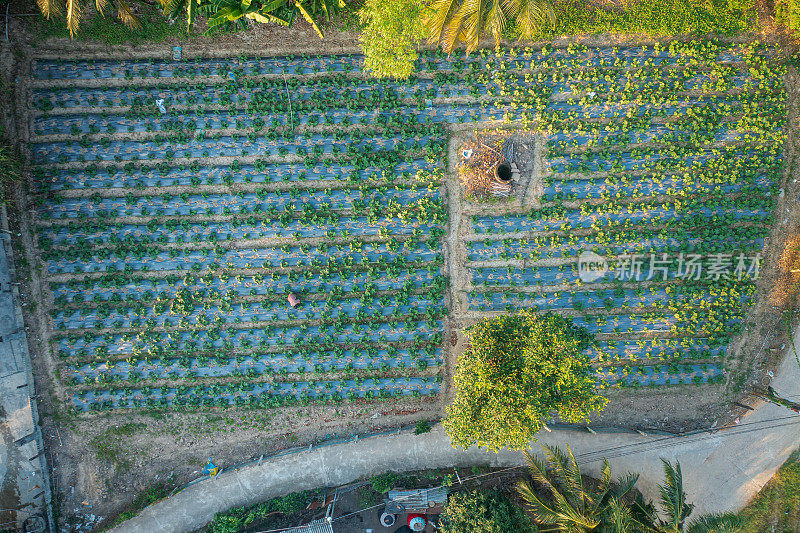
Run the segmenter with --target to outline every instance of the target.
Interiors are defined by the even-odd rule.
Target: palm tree
[[[662,458],[664,473],[664,482],[659,486],[660,502],[663,513],[666,517],[666,520],[658,519],[658,525],[659,531],[666,533],[679,533],[683,531],[685,521],[692,512],[694,505],[686,502],[686,496],[682,484],[682,474],[680,464],[676,462],[675,466]]]
[[[694,507],[687,502],[679,463],[672,464],[662,459],[664,471],[664,481],[659,487],[662,518],[658,516],[652,504],[644,501],[640,494],[632,492],[639,475],[628,474],[616,482],[612,481],[610,464],[604,459],[600,481],[585,483],[573,453],[568,445],[566,454],[558,448],[544,445],[547,462],[525,453],[531,476],[548,494],[547,498],[538,497],[527,480],[518,482],[517,490],[528,505],[536,523],[553,527],[545,531],[559,531],[573,533],[597,532],[612,533],[734,533],[741,527],[741,520],[733,515],[704,515],[686,527],[686,522]]]
[[[517,486],[518,492],[528,505],[537,523],[552,526],[552,530],[578,533],[596,531],[620,533],[647,531],[649,526],[648,515],[637,506],[629,503],[633,496],[631,492],[637,480],[638,475],[628,474],[616,481],[612,481],[611,468],[608,461],[604,459],[599,483],[585,482],[571,448],[567,446],[567,454],[557,447],[544,445],[547,461],[535,457],[526,451],[525,455],[532,479],[546,490],[548,498],[539,498],[527,480],[520,481]]]
[[[476,49],[482,36],[489,31],[493,37],[497,46],[509,21],[515,22],[521,38],[530,39],[540,33],[547,23],[553,24],[555,20],[553,10],[549,0],[432,0],[425,21],[429,41],[441,46],[445,52],[450,53],[459,44],[465,44],[467,54]]]
[[[66,21],[70,34],[73,39],[79,28],[82,17],[86,9],[86,6],[81,5],[81,0],[68,0],[63,4],[57,0],[36,0],[38,6],[42,14],[49,20],[51,17],[61,15],[66,8]],[[118,18],[128,27],[133,29],[137,29],[141,27],[139,20],[132,12],[126,0],[94,0],[94,7],[98,14],[104,16],[109,4],[113,4]]]
[[[702,516],[686,528],[685,524],[695,505],[686,502],[686,495],[683,488],[682,475],[680,464],[676,462],[674,466],[662,458],[664,473],[664,482],[659,486],[660,502],[664,519],[653,517],[655,529],[660,533],[681,533],[685,531],[689,533],[731,533],[737,531],[741,525],[740,519],[733,515],[725,515],[715,514]]]

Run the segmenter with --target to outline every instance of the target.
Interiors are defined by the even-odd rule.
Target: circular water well
[[[495,168],[495,178],[502,183],[507,183],[511,182],[512,178],[512,170],[510,165],[505,162],[500,162]]]

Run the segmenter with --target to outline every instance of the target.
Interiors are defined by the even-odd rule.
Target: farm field
[[[275,406],[319,400],[340,402],[346,399],[437,394],[441,389],[443,320],[448,314],[441,242],[446,216],[441,160],[446,141],[444,125],[416,103],[403,102],[421,88],[368,84],[349,73],[359,66],[357,58],[283,58],[206,62],[86,62],[36,61],[32,76],[40,85],[31,98],[41,112],[33,119],[34,159],[43,197],[38,224],[38,236],[54,301],[52,345],[74,411],[144,407]],[[302,302],[296,309],[286,302],[290,292]]]
[[[783,187],[786,98],[778,52],[770,46],[699,42],[611,47],[564,46],[486,50],[463,57],[423,51],[414,77],[403,82],[366,79],[358,55],[164,59],[34,58],[25,82],[30,166],[29,257],[36,266],[41,299],[38,314],[52,384],[46,401],[64,419],[63,484],[78,486],[75,498],[122,502],[109,488],[151,478],[138,469],[148,462],[188,480],[198,457],[221,456],[230,464],[320,438],[374,430],[444,414],[452,368],[465,343],[464,329],[482,317],[526,309],[571,315],[598,337],[591,351],[599,382],[635,408],[611,402],[599,424],[634,425],[666,404],[670,421],[701,419],[748,378],[755,353],[740,349],[773,266],[777,203]],[[505,198],[484,202],[465,198],[457,178],[464,142],[487,138],[519,168],[524,186]],[[579,266],[588,250],[607,261],[608,270],[589,280]],[[88,443],[99,459],[78,473]]]
[[[624,387],[725,381],[726,346],[739,331],[753,295],[763,246],[771,225],[782,158],[785,89],[767,48],[704,42],[622,48],[504,49],[455,60],[430,51],[420,61],[418,77],[401,83],[364,80],[357,56],[217,59],[183,61],[35,60],[32,71],[32,157],[39,201],[37,239],[52,299],[50,343],[70,408],[76,412],[151,407],[269,406],[375,397],[435,395],[442,392],[446,318],[450,310],[466,319],[524,308],[574,313],[601,341],[593,350],[600,381]],[[456,262],[448,266],[442,245],[449,213],[445,177],[449,132],[501,124],[502,118],[537,132],[544,143],[541,196],[487,206],[465,201]],[[587,249],[610,258],[612,268],[603,279],[581,282],[576,258]],[[448,295],[448,273],[458,279],[452,307]],[[303,302],[293,310],[286,301],[290,292]],[[662,271],[647,278],[651,258]]]
[[[458,303],[469,318],[524,309],[571,314],[597,336],[597,345],[591,349],[600,380],[621,387],[653,387],[679,384],[726,383],[732,350],[727,348],[741,331],[755,296],[782,176],[785,111],[784,67],[775,65],[769,49],[699,43],[665,45],[623,49],[584,49],[582,53],[516,54],[493,59],[487,74],[495,82],[494,94],[507,99],[509,114],[541,131],[541,171],[534,171],[540,196],[521,191],[499,207],[467,201],[459,237],[466,269],[455,285],[462,288]],[[580,255],[588,251],[608,261],[602,275],[583,276]],[[512,135],[505,145],[518,146],[520,141]]]

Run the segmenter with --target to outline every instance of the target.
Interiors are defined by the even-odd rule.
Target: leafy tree
[[[48,20],[52,17],[59,16],[65,14],[67,27],[69,30],[71,38],[73,39],[79,28],[81,20],[87,10],[92,8],[84,4],[82,0],[66,0],[65,4],[57,0],[36,0],[38,6],[41,12]],[[126,0],[94,0],[93,4],[96,11],[99,15],[104,16],[110,5],[116,12],[118,18],[128,27],[133,29],[137,29],[141,27],[139,20],[132,12],[129,5]]]
[[[585,421],[590,413],[602,409],[608,401],[597,393],[589,358],[585,351],[593,340],[587,329],[575,326],[571,319],[551,313],[540,315],[524,312],[519,314],[484,319],[468,330],[471,335],[470,344],[458,360],[454,378],[455,395],[443,424],[455,446],[466,447],[474,444],[495,451],[504,446],[514,449],[523,449],[543,425],[543,420],[556,411],[562,419],[572,422]]]
[[[567,447],[567,454],[557,447],[544,446],[547,457],[547,462],[524,452],[534,482],[542,486],[547,496],[538,496],[527,479],[520,481],[516,489],[529,506],[536,522],[559,531],[579,532],[592,531],[612,531],[618,533],[648,531],[651,522],[648,510],[640,501],[634,505],[634,487],[639,475],[628,474],[615,482],[612,478],[610,464],[604,459],[600,481],[584,479],[571,448]]]
[[[359,39],[364,55],[364,70],[374,77],[404,79],[409,77],[413,71],[414,63],[418,57],[416,46],[426,35],[422,17],[422,3],[418,0],[366,0],[358,15],[364,27]]]
[[[513,504],[506,496],[499,492],[493,490],[484,492],[474,491],[450,495],[441,516],[441,533],[530,533],[536,530],[535,526],[520,508]]]
[[[491,33],[496,45],[498,45],[509,22],[513,22],[521,38],[530,39],[543,32],[546,27],[555,23],[554,12],[549,0],[432,0],[425,20],[429,41],[440,46],[449,53],[460,44],[465,44],[467,53],[476,49],[485,33]]]

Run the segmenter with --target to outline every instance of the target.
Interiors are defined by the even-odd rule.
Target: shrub
[[[370,482],[374,490],[380,494],[384,494],[388,493],[392,486],[394,484],[400,479],[398,475],[392,472],[388,472],[383,474],[377,475],[370,478]]]
[[[431,431],[431,427],[429,423],[426,421],[419,421],[416,426],[415,431],[414,429],[414,434],[417,435],[429,432]]]

